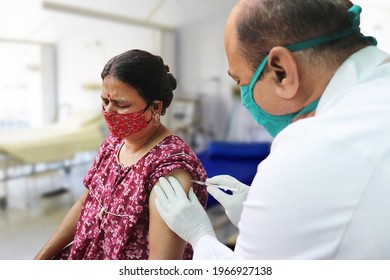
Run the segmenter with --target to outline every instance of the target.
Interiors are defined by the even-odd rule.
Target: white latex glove
[[[155,202],[156,207],[161,217],[172,231],[173,231],[184,240],[190,243],[194,247],[200,238],[205,235],[210,235],[216,237],[210,220],[205,210],[198,200],[192,188],[190,189],[188,198],[178,180],[173,177],[169,177],[168,180],[162,176],[159,180],[159,184],[156,184],[154,188],[156,196]]]
[[[205,182],[216,186],[208,186],[207,191],[225,208],[225,212],[228,217],[233,224],[237,227],[239,222],[243,207],[243,202],[246,200],[250,187],[242,183],[233,177],[228,175],[219,175],[207,179]],[[232,190],[232,194],[228,194],[221,190],[220,188],[224,189],[224,185],[225,186]]]

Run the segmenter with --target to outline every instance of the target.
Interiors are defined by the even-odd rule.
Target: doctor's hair
[[[166,110],[172,102],[173,96],[173,92],[176,88],[177,84],[175,77],[169,72],[169,67],[165,65],[161,57],[139,49],[132,49],[116,56],[110,59],[105,66],[101,74],[103,81],[105,77],[110,76],[115,78],[135,88],[147,104],[151,104],[155,99],[163,102],[161,115],[165,114]]]
[[[351,1],[347,0],[256,0],[252,1],[245,1],[244,6],[238,17],[236,28],[238,38],[240,45],[240,51],[243,56],[252,66],[255,71],[261,61],[269,52],[273,47],[280,46],[286,46],[327,34],[341,31],[351,27],[351,23],[348,17],[348,9],[353,5]],[[315,66],[320,63],[324,63],[330,66],[339,65],[349,56],[355,51],[368,45],[368,41],[354,33],[349,36],[321,45],[301,51],[307,61]]]

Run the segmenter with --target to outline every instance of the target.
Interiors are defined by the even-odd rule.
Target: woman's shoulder
[[[159,145],[162,146],[171,146],[186,147],[190,148],[189,146],[182,138],[175,134],[171,134],[167,136],[162,140],[160,141]]]
[[[158,149],[164,152],[164,154],[168,154],[172,156],[176,154],[183,155],[190,155],[191,157],[195,156],[195,154],[191,147],[181,138],[177,135],[176,134],[172,134],[167,136],[158,144]]]

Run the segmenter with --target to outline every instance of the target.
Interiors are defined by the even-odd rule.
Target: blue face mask
[[[255,101],[253,95],[253,90],[267,63],[268,59],[268,54],[260,64],[251,79],[249,85],[244,86],[240,86],[242,103],[251,114],[258,124],[262,125],[267,130],[271,136],[275,137],[278,133],[291,123],[292,120],[303,114],[311,112],[315,110],[320,100],[318,99],[314,101],[299,111],[294,113],[283,115],[273,115],[268,113],[261,109]],[[348,16],[352,25],[351,28],[338,32],[318,37],[292,45],[284,47],[293,52],[310,48],[342,38],[346,37],[354,33],[368,40],[372,45],[376,45],[377,43],[376,39],[372,37],[365,37],[360,31],[360,14],[362,10],[360,6],[354,5],[348,10]]]

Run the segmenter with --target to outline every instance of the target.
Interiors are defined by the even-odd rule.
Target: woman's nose
[[[107,103],[109,104],[104,104],[103,107],[106,113],[107,112],[112,112],[113,110],[113,106],[111,102]]]

